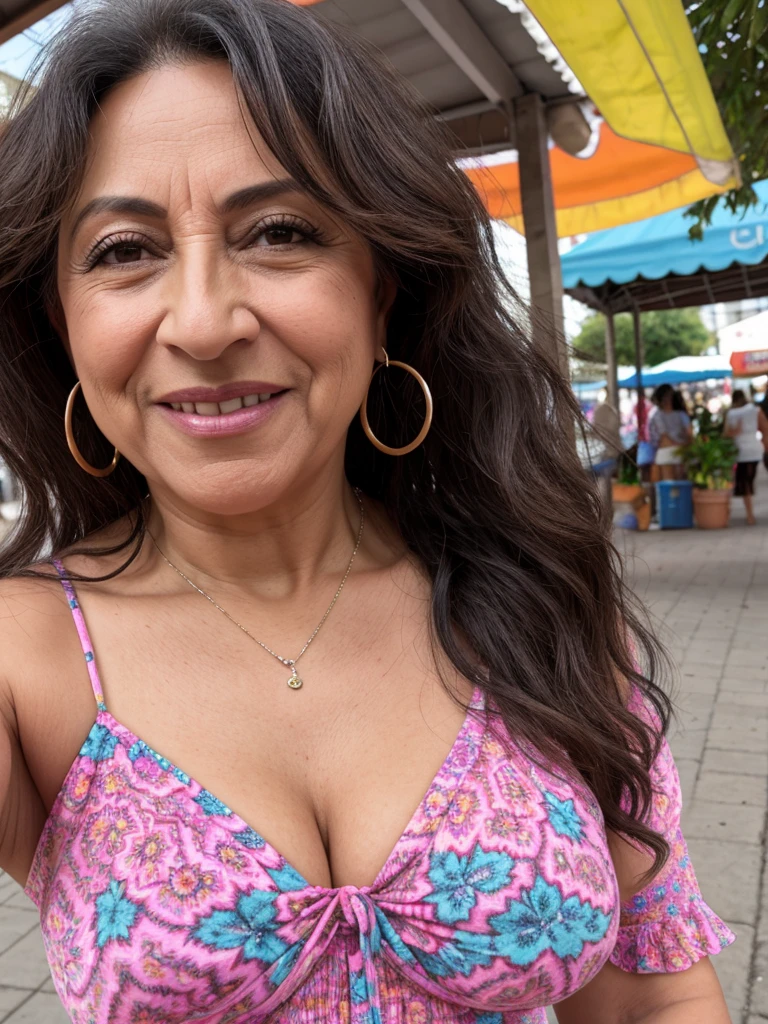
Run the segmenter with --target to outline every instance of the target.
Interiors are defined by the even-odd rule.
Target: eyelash
[[[247,246],[251,246],[261,235],[271,230],[284,229],[293,231],[301,235],[304,242],[321,243],[322,235],[320,230],[297,218],[276,215],[259,223],[247,238]],[[91,270],[101,263],[106,255],[122,245],[134,245],[149,250],[146,238],[135,233],[129,232],[117,235],[111,235],[97,243],[85,258],[85,270]],[[289,242],[269,247],[275,250],[294,243]],[[122,266],[135,266],[135,263],[129,263]]]

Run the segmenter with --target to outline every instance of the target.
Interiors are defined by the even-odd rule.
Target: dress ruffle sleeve
[[[654,797],[647,824],[667,839],[670,850],[669,858],[659,874],[643,889],[621,905],[620,924],[616,944],[610,958],[615,966],[632,973],[671,973],[685,970],[707,955],[716,954],[735,940],[735,936],[703,899],[680,826],[682,804],[679,777],[669,745],[664,739],[651,772]],[[648,707],[636,690],[630,702],[631,711],[649,723],[657,725],[656,715]]]

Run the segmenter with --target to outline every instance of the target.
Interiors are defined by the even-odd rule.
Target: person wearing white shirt
[[[763,453],[763,445],[758,436],[758,407],[748,402],[744,391],[737,389],[732,393],[732,405],[726,416],[724,435],[733,438],[738,448],[738,455],[735,476],[734,495],[743,497],[747,516],[747,524],[752,525],[756,523],[753,508],[754,482],[758,464]]]

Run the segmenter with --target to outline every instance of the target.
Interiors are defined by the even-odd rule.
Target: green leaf
[[[724,10],[720,20],[720,28],[724,31],[729,27],[734,20],[740,19],[744,12],[744,0],[729,0]]]

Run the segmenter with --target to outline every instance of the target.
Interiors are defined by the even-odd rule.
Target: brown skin
[[[91,160],[80,196],[61,230],[56,321],[83,385],[84,398],[103,433],[148,477],[152,498],[152,531],[167,554],[236,617],[282,654],[294,656],[320,619],[348,563],[358,523],[357,504],[343,476],[344,441],[383,343],[393,287],[377,285],[369,249],[308,197],[292,192],[225,215],[224,199],[240,189],[286,176],[244,126],[227,68],[208,64],[152,72],[113,91],[94,122]],[[324,886],[372,884],[452,744],[465,716],[446,692],[437,673],[466,701],[472,687],[434,659],[428,635],[429,587],[376,506],[368,505],[365,539],[338,605],[301,665],[306,687],[296,694],[285,686],[287,673],[173,573],[148,542],[136,564],[110,583],[79,586],[111,713],[251,822],[312,883]],[[40,830],[94,717],[93,699],[68,608],[58,585],[20,579],[0,586],[0,714],[0,864],[23,883]],[[663,1020],[667,1024],[727,1021],[715,974],[705,961],[695,969],[696,994],[707,999],[707,1015],[687,1011],[691,973],[638,979],[606,966],[595,981],[561,1008],[561,1021]],[[256,431],[227,440],[191,439],[172,428],[156,407],[158,397],[173,388],[259,378],[291,389],[281,407]],[[168,211],[161,216],[100,213],[71,234],[75,216],[93,198],[105,195],[140,195]],[[631,895],[651,860],[617,839],[611,842],[622,894]],[[321,244],[262,228],[264,218],[279,213],[321,230]],[[89,248],[105,237],[122,241],[121,262],[83,270]],[[67,563],[84,573],[104,573],[112,563],[74,554]]]

